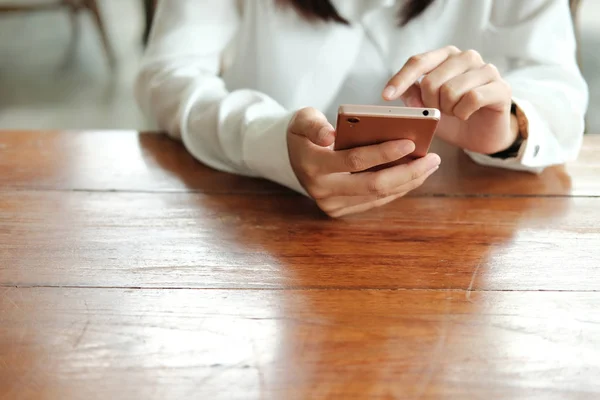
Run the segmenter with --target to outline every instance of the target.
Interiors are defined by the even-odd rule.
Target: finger
[[[454,77],[443,84],[440,89],[440,110],[447,115],[453,115],[454,109],[458,103],[466,93],[480,86],[483,86],[501,77],[496,67],[491,64],[485,64],[483,67],[465,72],[464,74]]]
[[[421,108],[425,106],[422,100],[421,91],[419,84],[415,83],[408,88],[400,97],[404,104],[408,107],[419,107]]]
[[[364,172],[356,174],[336,174],[327,176],[323,181],[322,185],[329,188],[329,191],[336,196],[374,196],[377,198],[383,198],[395,194],[409,191],[417,187],[420,178],[438,167],[440,163],[440,157],[435,154],[431,153],[424,157],[404,164],[387,168],[374,172]]]
[[[459,53],[459,49],[453,46],[449,46],[443,48],[411,57],[400,70],[397,74],[392,77],[384,90],[382,95],[384,99],[390,101],[398,98],[413,84],[422,76],[430,72],[437,67],[451,55]]]
[[[363,198],[352,198],[354,204],[349,205],[335,209],[336,210],[325,211],[327,215],[333,218],[339,218],[347,215],[359,213],[369,210],[374,208],[381,207],[392,202],[403,196],[407,193],[399,193],[382,199],[370,198],[367,199]]]
[[[295,113],[289,125],[289,129],[290,133],[307,138],[310,141],[318,146],[325,147],[332,145],[335,139],[335,130],[323,113],[314,108],[308,107],[309,108],[304,108]]]
[[[408,194],[410,190],[413,190],[421,186],[429,176],[436,172],[439,167],[437,167],[432,169],[418,179],[412,186],[414,186],[412,189],[381,198],[375,195],[365,196],[349,196],[333,197],[321,202],[319,205],[323,211],[327,213],[330,216],[335,218],[350,214],[361,212],[373,208],[382,206]]]
[[[415,143],[409,140],[394,140],[374,145],[358,147],[352,149],[332,152],[328,151],[324,156],[321,163],[321,172],[325,173],[358,172],[367,170],[374,167],[396,161],[412,153],[415,149]]]
[[[440,89],[444,83],[451,79],[464,73],[472,69],[479,69],[484,63],[482,57],[475,50],[469,50],[456,55],[452,55],[435,69],[425,76],[420,83],[422,96],[423,101],[426,107],[440,108]]]
[[[465,93],[454,108],[453,114],[460,119],[467,120],[475,112],[484,107],[490,107],[498,111],[502,111],[510,108],[511,98],[511,91],[509,85],[503,81],[495,81],[484,85],[480,86]]]

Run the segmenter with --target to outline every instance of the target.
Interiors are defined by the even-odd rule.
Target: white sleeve
[[[588,89],[577,66],[575,37],[568,2],[564,0],[508,0],[494,2],[490,25],[484,44],[484,51],[497,53],[509,67],[502,76],[510,83],[513,93],[513,100],[524,113],[528,122],[528,138],[523,143],[516,157],[502,159],[467,151],[473,160],[480,164],[534,172],[540,172],[545,167],[556,164],[561,164],[576,159],[580,151],[584,129],[584,117],[588,100]]]
[[[187,149],[194,157],[207,165],[219,170],[232,173],[269,179],[306,195],[292,170],[287,150],[286,129],[292,114],[265,94],[248,89],[229,92],[219,74],[222,54],[236,33],[240,24],[240,15],[236,0],[177,0],[159,2],[150,42],[136,84],[136,97],[143,111],[157,123],[158,127],[173,137],[181,139]]]

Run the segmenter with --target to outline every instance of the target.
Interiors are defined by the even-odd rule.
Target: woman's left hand
[[[518,131],[516,118],[511,114],[512,94],[510,86],[501,76],[496,67],[485,62],[477,51],[472,50],[462,51],[452,45],[444,48],[413,56],[389,82],[383,92],[383,98],[390,101],[400,98],[408,107],[427,107],[439,109],[443,114],[437,133],[444,140],[465,149],[484,154],[492,154],[509,148],[517,138]]]

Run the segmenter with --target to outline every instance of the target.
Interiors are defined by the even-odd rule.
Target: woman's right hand
[[[371,168],[398,160],[414,151],[414,142],[407,140],[399,140],[334,152],[335,130],[320,111],[312,108],[304,108],[295,113],[289,124],[287,134],[288,151],[292,168],[303,187],[325,213],[332,217],[338,217],[367,210],[384,205],[406,194],[419,186],[432,174],[437,170],[441,161],[438,155],[431,153],[424,157],[410,162],[376,171],[365,171]]]

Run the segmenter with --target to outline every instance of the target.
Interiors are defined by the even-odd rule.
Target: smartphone
[[[364,105],[340,105],[338,112],[334,150],[344,150],[357,147],[377,144],[392,140],[407,139],[415,142],[415,151],[402,159],[382,167],[404,163],[425,156],[428,152],[441,116],[440,110],[432,108],[392,107]]]

